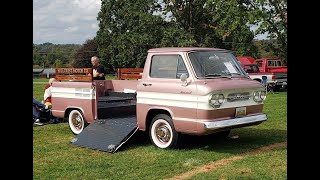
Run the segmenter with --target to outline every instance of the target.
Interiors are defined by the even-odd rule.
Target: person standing
[[[91,60],[93,71],[93,79],[96,80],[105,80],[105,69],[103,65],[99,63],[101,62],[100,61],[98,57],[97,56],[93,56],[92,58],[91,56]]]

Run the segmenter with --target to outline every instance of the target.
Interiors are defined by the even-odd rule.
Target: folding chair
[[[265,88],[267,94],[268,91],[269,92],[274,93],[272,84],[267,82],[267,76],[262,76],[262,81],[261,82]]]

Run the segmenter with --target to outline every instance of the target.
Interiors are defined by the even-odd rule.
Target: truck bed
[[[112,118],[117,117],[124,117],[128,116],[135,115],[136,111],[136,94],[134,93],[113,92],[112,92],[106,92],[105,96],[98,97],[98,119]]]
[[[133,135],[138,129],[136,118],[136,93],[129,93],[108,91],[104,96],[98,97],[98,119],[97,119],[87,127],[75,138],[70,142],[73,144],[79,146],[113,153]]]

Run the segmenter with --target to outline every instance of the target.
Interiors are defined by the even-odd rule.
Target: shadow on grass
[[[138,130],[125,144],[120,148],[123,150],[129,148],[131,149],[132,148],[143,146],[152,145],[147,132],[140,131]]]
[[[258,148],[263,146],[267,146],[276,143],[283,142],[287,141],[287,130],[273,129],[267,129],[245,128],[240,129],[235,129],[231,131],[230,135],[226,138],[218,138],[213,135],[201,136],[183,135],[182,137],[181,146],[176,149],[183,150],[189,150],[200,149],[206,151],[212,151],[226,153],[236,154]],[[139,131],[131,137],[122,147],[120,151],[124,151],[127,149],[132,149],[143,146],[153,146],[149,138],[148,133]],[[239,137],[234,139],[231,137]]]

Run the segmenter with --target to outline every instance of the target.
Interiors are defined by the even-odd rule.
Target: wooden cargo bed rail
[[[117,71],[116,76],[118,80],[126,80],[124,79],[131,80],[136,80],[141,79],[143,71],[143,68],[117,68]]]

